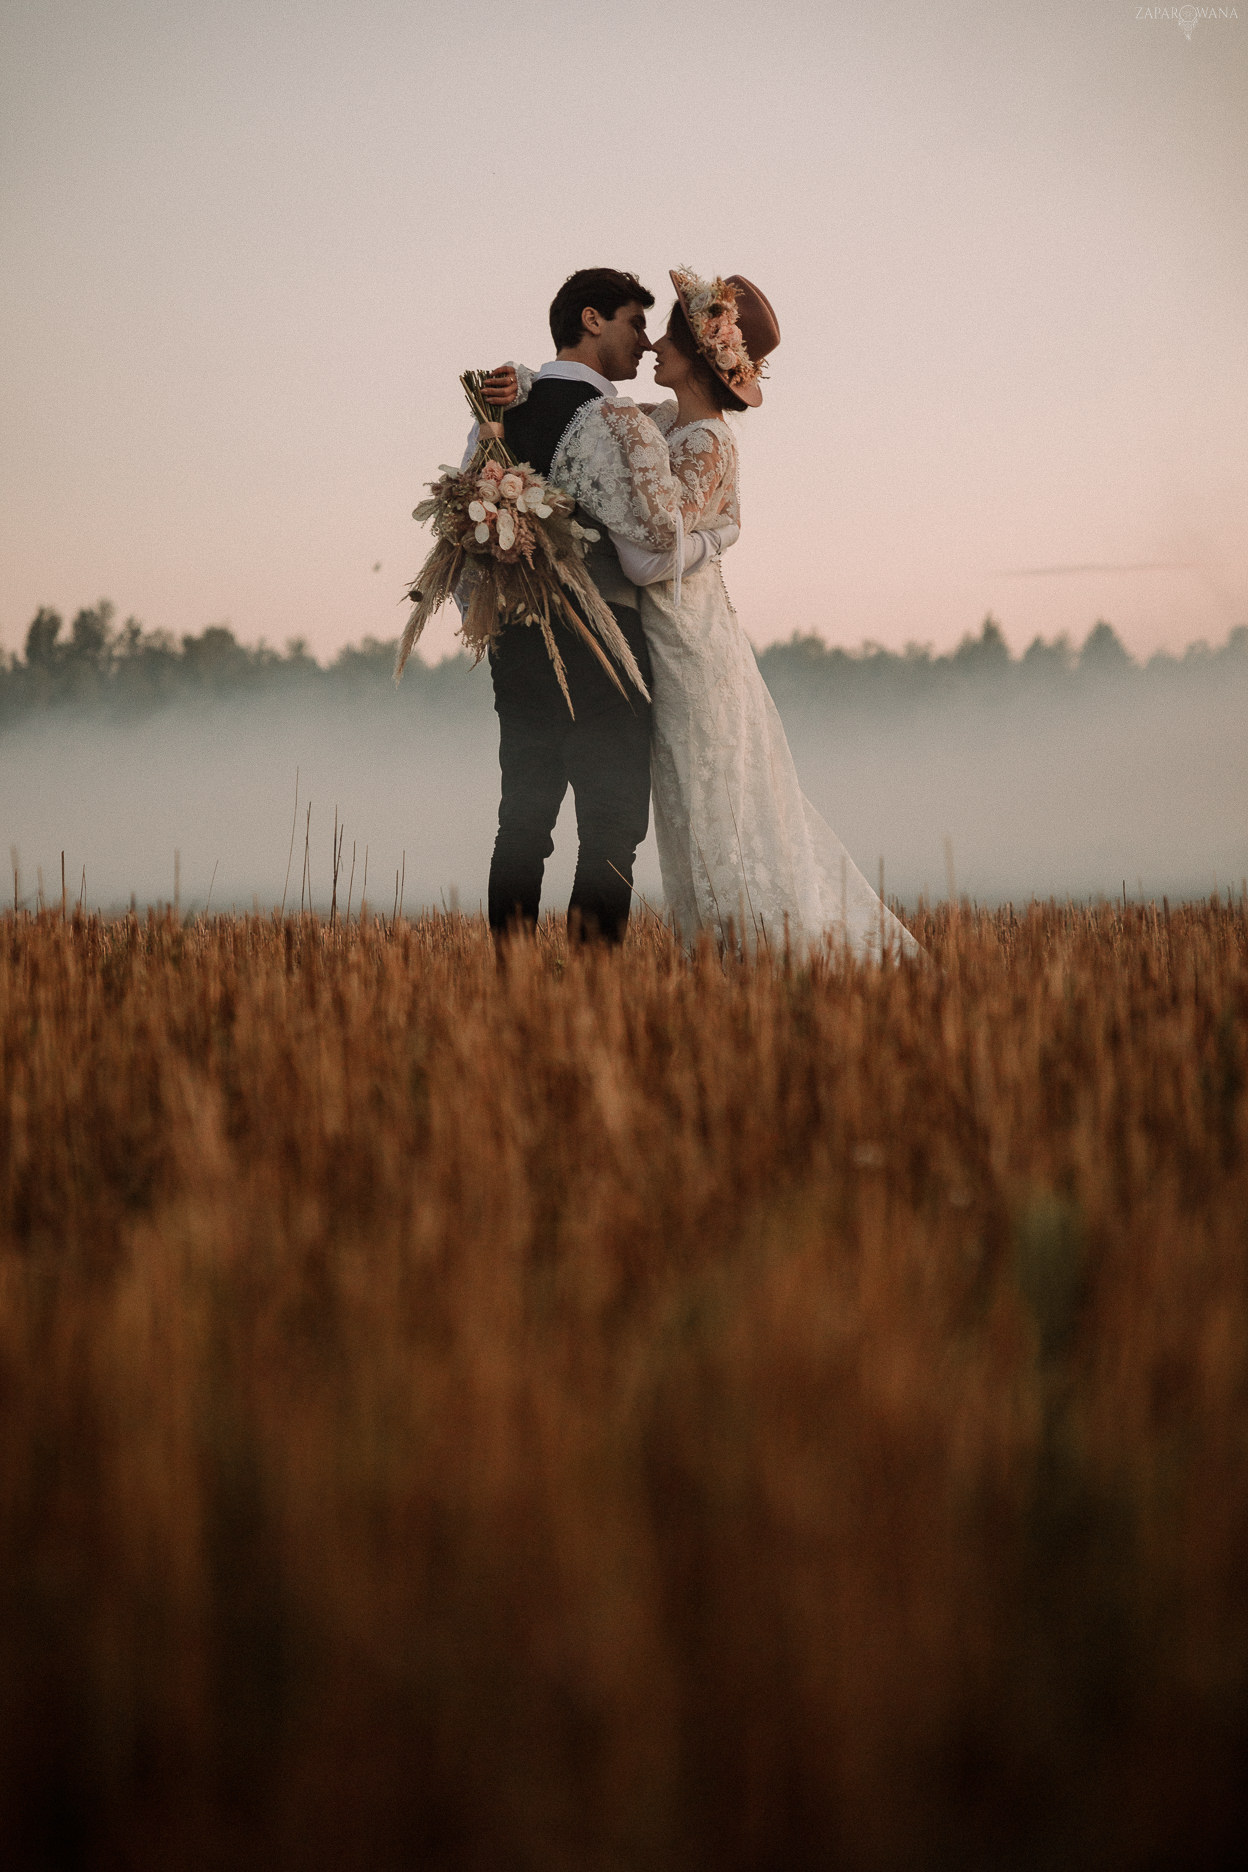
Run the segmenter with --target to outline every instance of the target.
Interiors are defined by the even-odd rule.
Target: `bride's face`
[[[654,341],[656,357],[653,373],[656,385],[678,391],[687,380],[692,366],[690,361],[681,353],[665,333]]]

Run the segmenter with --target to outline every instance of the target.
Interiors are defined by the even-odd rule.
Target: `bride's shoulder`
[[[630,398],[615,396],[604,396],[589,400],[585,406],[587,412],[592,411],[603,421],[613,425],[626,424],[642,419],[642,412],[637,404]]]
[[[608,432],[620,439],[659,445],[660,438],[656,433],[653,417],[628,397],[603,397],[594,401],[586,407],[596,412],[598,419]]]
[[[594,406],[607,417],[616,417],[626,422],[652,422],[656,420],[652,405],[640,405],[631,398],[624,396],[605,396],[597,400]]]
[[[730,426],[721,419],[699,418],[684,426],[674,435],[669,433],[669,441],[674,450],[684,454],[712,457],[720,461],[734,461],[737,456],[737,440]]]
[[[675,424],[678,412],[678,406],[675,400],[668,400],[651,407],[651,419],[664,435],[668,434]]]

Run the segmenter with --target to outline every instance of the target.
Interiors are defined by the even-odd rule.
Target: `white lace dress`
[[[641,588],[641,618],[652,660],[652,786],[656,836],[667,906],[686,941],[705,928],[744,944],[809,953],[831,943],[864,958],[918,954],[918,944],[879,899],[832,829],[803,795],[780,717],[729,599],[718,560],[685,577],[678,597],[673,580]],[[618,533],[650,548],[667,549],[684,531],[740,521],[736,438],[722,418],[676,427],[676,403],[665,403],[648,415],[624,399],[586,405],[570,425],[552,466],[552,478]],[[657,460],[655,426],[666,443],[667,463]]]

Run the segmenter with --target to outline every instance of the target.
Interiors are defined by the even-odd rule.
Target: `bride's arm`
[[[653,423],[632,405],[611,399],[594,399],[582,405],[564,431],[551,463],[550,480],[571,495],[598,524],[651,551],[670,553],[678,546],[683,528],[677,491],[671,472],[666,441]]]
[[[599,406],[607,428],[616,436],[630,461],[639,464],[636,478],[639,497],[647,512],[669,514],[679,508],[683,532],[692,532],[702,525],[713,524],[724,508],[721,497],[732,468],[732,443],[722,425],[699,426],[680,442],[674,454],[668,452],[667,438],[633,403],[605,398]],[[662,468],[657,464],[655,443],[662,447]]]
[[[721,425],[699,425],[682,435],[670,455],[673,474],[680,492],[681,504],[686,526],[703,528],[739,519],[736,497],[735,446],[728,431]]]
[[[645,549],[663,553],[679,551],[684,534],[717,517],[720,510],[716,497],[731,443],[722,444],[711,431],[701,438],[705,454],[690,469],[691,451],[682,446],[683,472],[674,473],[666,436],[628,399],[603,398],[586,407],[584,416],[568,430],[554,465],[553,478],[608,526]]]
[[[509,360],[505,365],[497,367],[486,374],[482,387],[482,393],[486,402],[497,408],[509,408],[518,406],[527,400],[535,375],[531,368]]]
[[[563,433],[552,463],[550,479],[570,494],[600,526],[646,552],[672,557],[672,576],[678,588],[684,568],[683,536],[700,525],[715,525],[723,515],[714,468],[706,467],[690,478],[687,463],[684,477],[674,475],[666,439],[653,422],[627,400],[602,398],[584,404]],[[724,461],[730,461],[731,443],[725,431]],[[708,433],[707,448],[716,454],[716,437]]]
[[[527,400],[535,374],[529,367],[511,361],[487,373],[482,388],[483,397],[491,406],[501,409],[517,406]],[[471,427],[460,466],[462,471],[466,469],[476,448],[480,434],[480,423],[474,422]]]
[[[646,586],[675,579],[676,550],[664,553],[647,550],[609,529],[609,536],[616,549],[625,575],[633,585]],[[682,576],[686,577],[699,570],[709,561],[720,557],[739,537],[739,527],[726,518],[719,526],[685,534],[682,543]]]

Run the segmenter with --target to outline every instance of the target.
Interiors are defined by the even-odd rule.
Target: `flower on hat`
[[[766,360],[752,361],[737,320],[737,297],[735,287],[719,276],[707,281],[700,278],[690,267],[674,269],[674,277],[681,293],[690,326],[699,349],[735,391],[750,386],[766,373]]]

